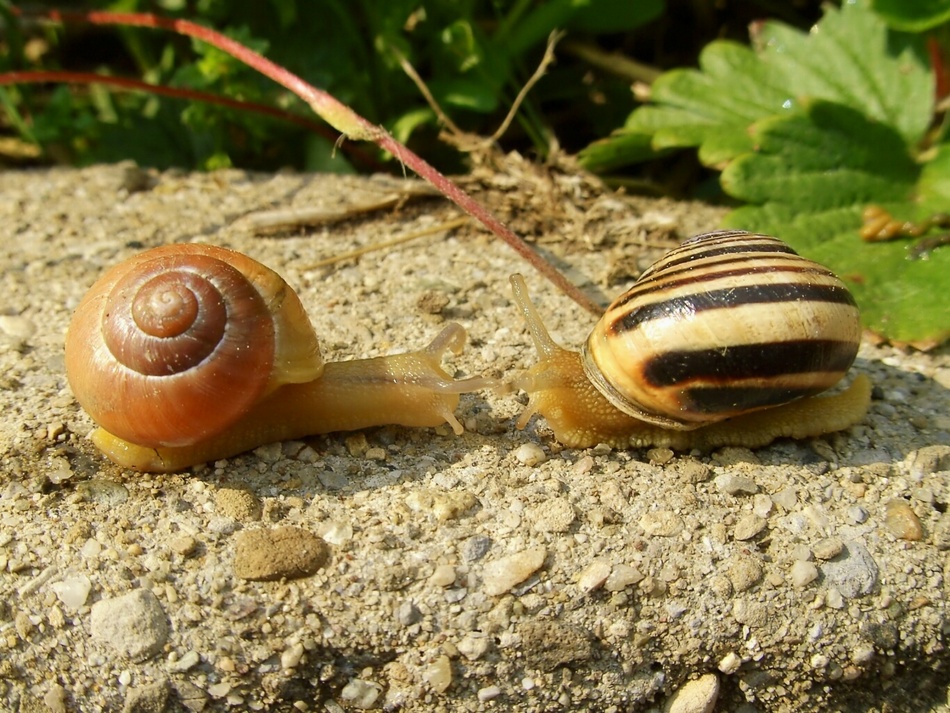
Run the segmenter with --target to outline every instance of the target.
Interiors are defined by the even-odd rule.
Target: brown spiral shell
[[[84,297],[73,316],[66,338],[66,364],[69,383],[79,403],[104,430],[133,443],[154,448],[194,444],[224,430],[264,395],[281,383],[314,379],[323,367],[316,338],[297,296],[276,273],[240,253],[211,245],[169,245],[142,253],[108,270]]]

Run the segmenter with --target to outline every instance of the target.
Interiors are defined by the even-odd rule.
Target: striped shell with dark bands
[[[692,237],[646,270],[634,286],[609,307],[583,347],[584,368],[591,381],[618,409],[649,422],[673,428],[688,429],[820,392],[840,381],[854,360],[861,336],[858,309],[845,285],[825,267],[797,255],[789,246],[776,238],[737,231],[720,231]]]

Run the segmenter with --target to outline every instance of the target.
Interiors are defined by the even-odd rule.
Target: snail
[[[618,448],[655,446],[706,450],[727,445],[761,447],[780,437],[807,438],[847,428],[863,419],[869,407],[871,387],[868,378],[860,374],[846,391],[830,396],[816,396],[842,379],[856,357],[861,333],[858,309],[845,284],[826,268],[802,257],[779,239],[740,231],[719,231],[691,237],[647,269],[630,290],[611,303],[578,354],[554,343],[528,296],[523,277],[512,276],[513,292],[540,355],[540,362],[508,383],[508,388],[528,392],[529,401],[516,426],[522,429],[536,412],[544,416],[558,441],[572,448],[605,443]]]
[[[445,352],[460,353],[467,335],[462,325],[450,324],[422,351],[368,359],[324,363],[316,336],[299,298],[277,273],[239,252],[207,245],[185,244],[160,247],[140,254],[108,270],[81,300],[68,328],[65,349],[67,376],[77,401],[99,426],[91,439],[113,462],[140,471],[167,472],[228,457],[270,442],[386,424],[427,427],[448,423],[458,435],[464,430],[454,415],[460,394],[494,385],[494,380],[475,378],[454,381],[440,366]]]

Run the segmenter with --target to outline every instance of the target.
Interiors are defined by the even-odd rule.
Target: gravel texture
[[[465,227],[328,267],[313,267],[321,258],[455,218],[456,209],[433,197],[342,222],[255,237],[244,218],[249,211],[300,206],[333,209],[398,189],[402,181],[291,175],[145,173],[124,165],[83,169],[0,173],[0,276],[0,709],[71,711],[713,711],[948,711],[950,618],[950,361],[946,347],[929,355],[863,343],[855,369],[875,382],[875,398],[866,421],[844,433],[805,443],[783,441],[756,451],[728,447],[708,454],[561,448],[538,418],[521,432],[512,426],[525,398],[485,393],[463,396],[457,415],[466,430],[384,428],[265,446],[242,456],[171,475],[140,475],[109,464],[86,438],[93,424],[77,406],[65,380],[62,344],[67,322],[82,293],[106,267],[147,247],[196,240],[238,248],[279,271],[298,290],[332,361],[420,348],[450,319],[464,324],[471,338],[464,353],[445,362],[459,375],[503,376],[534,363],[533,347],[509,295],[507,275],[520,270],[557,340],[579,346],[593,321],[481,229]],[[469,182],[515,230],[534,239],[575,281],[599,299],[618,291],[671,240],[714,227],[719,213],[703,206],[600,195],[588,178],[556,167],[535,171],[513,156],[498,171],[485,169]]]

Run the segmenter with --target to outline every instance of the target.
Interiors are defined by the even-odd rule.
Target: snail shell
[[[737,231],[716,231],[691,238],[652,265],[629,290],[611,304],[593,330],[579,355],[562,349],[550,339],[518,276],[513,281],[516,297],[542,356],[541,362],[511,383],[529,393],[529,405],[518,424],[523,427],[533,412],[545,414],[559,441],[576,447],[604,442],[619,446],[659,445],[686,448],[725,445],[763,445],[779,436],[804,437],[846,428],[864,416],[871,396],[869,382],[860,378],[845,400],[820,399],[817,408],[834,414],[833,419],[811,415],[811,397],[840,382],[854,360],[861,340],[858,308],[846,287],[829,269],[797,255],[788,245],[772,237]]]
[[[688,429],[825,391],[843,378],[856,357],[861,335],[858,307],[846,286],[829,269],[802,257],[779,239],[737,231],[720,231],[690,238],[647,269],[633,287],[612,303],[595,327],[582,349],[583,369],[596,388],[619,410],[648,422],[670,428]]]
[[[209,245],[188,244],[164,246],[142,253],[110,269],[83,298],[68,329],[65,352],[68,381],[78,401],[99,425],[117,437],[140,445],[176,447],[196,443],[224,430],[257,401],[281,384],[311,381],[324,371],[318,342],[299,299],[278,274],[241,253]]]

